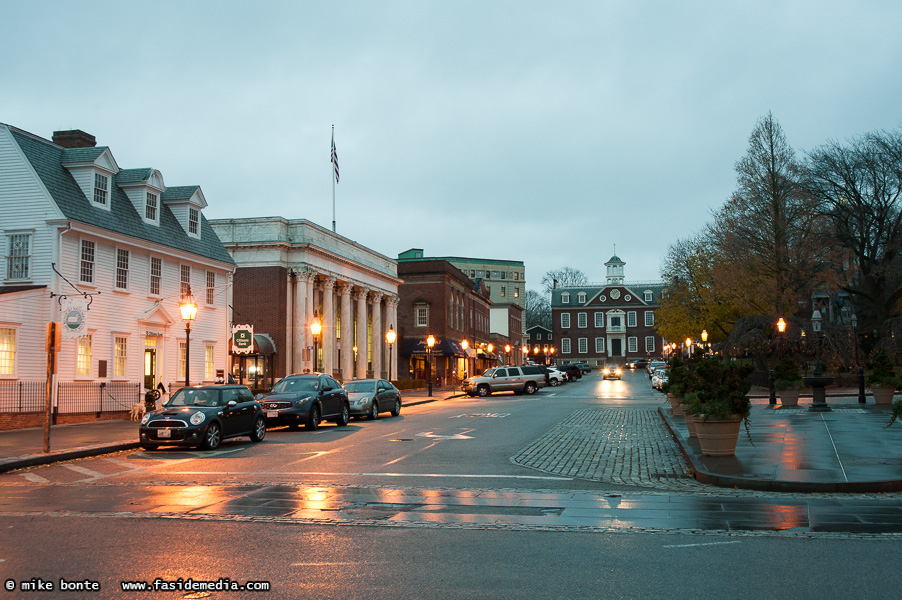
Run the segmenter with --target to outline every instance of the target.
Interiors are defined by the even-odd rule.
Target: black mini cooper
[[[153,450],[162,445],[196,446],[200,448],[212,450],[217,448],[223,439],[248,435],[254,443],[261,441],[266,435],[266,423],[262,409],[247,387],[242,385],[210,385],[178,389],[160,410],[146,413],[142,420],[140,430],[140,443],[143,449]]]

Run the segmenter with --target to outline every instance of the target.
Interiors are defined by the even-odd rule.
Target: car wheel
[[[568,376],[569,381],[574,381],[578,378],[576,376],[571,374],[571,375]]]
[[[253,430],[250,435],[251,440],[254,442],[259,442],[263,440],[265,436],[266,432],[266,426],[264,418],[261,416],[256,419]]]
[[[321,420],[320,407],[317,405],[313,406],[308,414],[307,420],[305,424],[305,429],[310,430],[316,430],[319,425]]]
[[[204,436],[204,440],[201,445],[203,449],[210,450],[214,450],[218,448],[222,440],[222,435],[220,426],[217,422],[213,422],[208,426]]]
[[[490,390],[488,386],[484,384],[477,386],[477,393],[479,396],[484,397],[490,395]]]
[[[535,393],[536,389],[536,384],[533,382],[527,382],[524,387],[524,392],[528,395]]]
[[[390,413],[393,417],[396,417],[400,415],[401,409],[401,403],[400,399],[396,399],[395,403]]]
[[[334,422],[339,426],[345,426],[349,423],[350,419],[350,412],[349,407],[347,403],[343,403],[341,412],[337,419],[336,418]]]
[[[377,401],[373,400],[368,418],[370,420],[374,420],[378,419],[379,409]]]
[[[145,450],[154,451],[152,450],[157,450],[159,446],[155,444],[143,443],[141,443],[141,448]]]
[[[556,387],[559,383],[558,379],[556,378],[550,378],[549,383],[550,386],[552,387]]]

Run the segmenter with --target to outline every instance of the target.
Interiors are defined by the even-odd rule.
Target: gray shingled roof
[[[133,183],[146,181],[152,176],[153,169],[149,168],[139,168],[137,169],[122,169],[115,175],[115,183]]]
[[[111,211],[104,210],[93,207],[63,163],[92,161],[104,151],[105,147],[66,149],[62,148],[49,141],[30,136],[11,128],[13,136],[65,217],[69,219],[233,265],[233,260],[204,216],[201,213],[201,240],[189,237],[167,206],[161,204],[160,227],[145,223],[121,188],[115,185],[111,186]],[[136,171],[150,171],[150,169],[133,169],[125,172],[124,177],[140,176]],[[171,189],[181,194],[186,189],[196,190],[198,186],[184,186]]]

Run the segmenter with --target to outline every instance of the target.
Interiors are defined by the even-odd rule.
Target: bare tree
[[[549,298],[534,290],[527,290],[525,298],[525,307],[524,311],[526,326],[528,328],[536,325],[540,325],[550,329],[552,324],[551,311]]]
[[[549,271],[542,277],[541,284],[545,292],[550,296],[552,290],[556,287],[571,287],[584,285],[588,282],[588,278],[581,270],[570,267],[563,267],[563,268]]]
[[[850,293],[860,322],[865,330],[884,330],[888,322],[899,315],[899,303],[902,297],[902,178],[902,131],[870,133],[843,144],[831,142],[808,153],[806,186],[832,225],[824,234],[832,235],[832,244],[847,251],[844,261],[836,264],[843,276],[842,288]]]

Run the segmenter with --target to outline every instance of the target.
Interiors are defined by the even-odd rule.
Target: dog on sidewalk
[[[130,413],[130,419],[134,421],[139,421],[143,416],[144,411],[144,407],[143,403],[138,403],[132,405]]]

